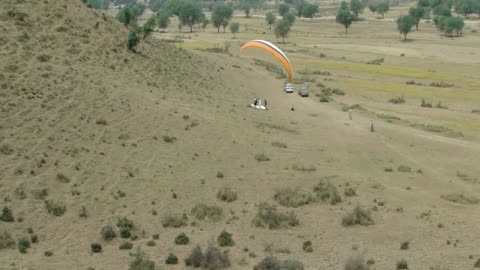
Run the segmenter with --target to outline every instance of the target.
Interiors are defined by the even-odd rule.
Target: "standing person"
[[[256,106],[258,102],[258,99],[256,98],[255,97],[253,105]]]
[[[349,120],[352,120],[352,109],[349,109],[348,112],[349,116]]]
[[[264,102],[264,106],[266,110],[267,108],[267,100],[265,97]]]
[[[375,132],[374,124],[374,120],[372,119],[371,118],[371,122],[370,129],[371,133]]]

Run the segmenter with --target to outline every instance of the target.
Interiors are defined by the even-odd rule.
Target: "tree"
[[[340,10],[350,11],[350,9],[348,3],[346,1],[342,1],[339,9]]]
[[[451,16],[451,9],[445,4],[441,4],[439,5],[438,5],[433,9],[433,13],[434,15],[443,16]]]
[[[415,25],[415,18],[409,15],[401,15],[397,20],[397,27],[400,33],[404,35],[404,40],[406,40],[407,35],[411,30],[414,25]]]
[[[274,13],[272,12],[268,12],[265,19],[271,30],[271,26],[275,23],[276,19],[276,17]]]
[[[127,26],[135,22],[135,17],[130,7],[123,7],[123,8],[119,10],[116,17],[117,17],[117,21],[118,20],[126,26]]]
[[[418,26],[421,19],[422,18],[423,18],[425,13],[425,9],[421,7],[411,7],[409,10],[409,15],[413,17],[415,20],[416,30],[418,30]]]
[[[291,26],[290,22],[284,19],[282,19],[276,24],[275,29],[275,34],[277,38],[280,37],[282,37],[282,42],[285,43],[285,38],[288,34],[290,31]]]
[[[170,23],[170,16],[167,11],[163,11],[157,14],[157,16],[158,26],[163,29],[167,28]]]
[[[350,28],[350,26],[354,20],[354,16],[348,10],[344,10],[340,9],[337,14],[336,18],[336,22],[343,25],[345,28],[345,32],[346,34],[349,26]]]
[[[279,11],[280,16],[282,16],[282,17],[289,12],[290,8],[291,7],[287,4],[280,4],[278,8],[278,13]]]
[[[221,5],[216,6],[212,13],[212,22],[214,26],[215,28],[216,26],[218,33],[221,25],[223,28],[225,33],[225,29],[233,15],[233,10],[231,6],[223,4],[219,4]]]
[[[127,44],[128,49],[134,51],[134,47],[137,46],[140,41],[140,38],[138,36],[137,31],[133,30],[131,30],[128,35]]]
[[[365,7],[365,5],[359,0],[351,0],[350,3],[350,8],[353,13],[354,13],[355,17],[355,19],[358,19],[359,14],[362,13]]]
[[[382,15],[382,18],[384,18],[384,14],[388,12],[389,8],[389,3],[387,0],[386,2],[382,2],[375,4],[369,6],[369,8],[372,12],[376,12]]]
[[[439,28],[449,36],[454,32],[452,31],[456,31],[456,35],[459,36],[460,31],[462,31],[464,26],[464,20],[460,17],[442,17],[439,22],[440,26]]]
[[[232,22],[229,27],[230,31],[234,34],[234,38],[236,38],[236,33],[240,32],[239,31],[240,25],[238,22]]]
[[[417,5],[419,7],[430,7],[430,0],[418,0]]]
[[[252,5],[251,0],[242,0],[240,3],[240,9],[242,9],[244,11],[247,18],[250,17],[250,12]]]
[[[290,12],[288,13],[283,16],[283,20],[285,20],[291,25],[293,25],[294,21],[295,23],[296,18],[294,14]]]
[[[135,18],[136,18],[140,17],[143,13],[145,9],[146,8],[144,4],[140,3],[135,3],[137,4],[129,5],[129,6]]]
[[[157,12],[163,7],[164,1],[165,0],[149,0],[148,5],[148,6],[152,11]]]
[[[155,19],[156,18],[152,16],[144,23],[142,31],[144,35],[143,37],[144,39],[148,37],[153,31],[156,23]]]
[[[480,13],[480,1],[478,0],[456,0],[454,4],[455,4],[455,11],[460,14],[464,15],[468,17],[471,14],[476,13]]]
[[[201,9],[197,4],[192,1],[188,1],[183,3],[180,7],[178,11],[178,15],[179,19],[183,26],[184,25],[188,25],[190,29],[190,32],[193,32],[193,25],[197,23],[201,20],[203,13]]]
[[[303,9],[306,3],[305,4],[305,0],[295,0],[294,3],[295,3],[295,7],[297,12],[297,15],[299,18],[303,16]]]
[[[207,18],[203,18],[201,22],[202,26],[202,28],[205,32],[205,29],[208,25],[210,22]]]
[[[302,15],[303,17],[313,19],[314,15],[318,12],[318,8],[319,8],[318,4],[314,4],[306,3],[303,7],[302,11]]]

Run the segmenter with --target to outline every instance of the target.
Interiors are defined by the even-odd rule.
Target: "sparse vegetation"
[[[367,64],[372,65],[380,65],[384,62],[384,58],[378,58],[371,60],[367,62]]]
[[[301,262],[297,260],[287,260],[281,261],[275,257],[271,256],[267,256],[261,261],[256,265],[255,265],[253,269],[256,270],[303,270],[305,265]]]
[[[220,247],[230,246],[234,246],[235,244],[235,242],[232,237],[232,234],[228,233],[227,231],[223,230],[217,238],[217,242]]]
[[[6,231],[3,231],[0,235],[0,251],[4,249],[13,249],[15,246],[15,242],[11,235],[11,234]]]
[[[341,202],[342,200],[340,195],[338,191],[337,190],[336,186],[327,181],[326,181],[321,180],[313,189],[317,196],[322,202],[326,202],[332,204],[330,205],[334,205]]]
[[[228,253],[228,251],[221,251],[210,242],[204,254],[198,244],[192,251],[189,256],[185,260],[186,266],[191,266],[195,268],[201,267],[204,269],[208,269],[212,270],[223,269],[227,268],[231,265]]]
[[[272,142],[271,145],[275,147],[282,148],[287,148],[287,144],[282,142],[274,141],[276,142]]]
[[[258,206],[258,211],[253,221],[253,225],[257,227],[272,229],[279,229],[289,227],[294,227],[299,225],[299,221],[293,211],[286,213],[282,213],[277,210],[275,206],[263,203]]]
[[[129,250],[133,248],[133,244],[130,242],[123,242],[119,245],[119,249],[122,250]]]
[[[458,203],[467,205],[471,205],[478,204],[480,201],[479,199],[473,196],[466,195],[462,193],[448,193],[450,194],[442,195],[441,194],[441,198],[448,201]]]
[[[187,245],[190,241],[189,237],[184,233],[179,234],[174,240],[175,244],[180,245]]]
[[[172,136],[165,135],[162,137],[164,142],[171,143],[175,142],[177,139],[176,137]]]
[[[116,234],[112,226],[108,225],[104,227],[103,227],[101,231],[101,234],[103,239],[108,241],[114,239],[116,236]]]
[[[145,255],[145,253],[139,249],[135,252],[134,256],[134,260],[130,262],[129,266],[129,270],[155,270],[155,263],[149,259],[147,255]]]
[[[299,163],[296,163],[292,165],[291,168],[296,171],[309,172],[311,172],[316,171],[316,167],[313,165],[307,165]]]
[[[194,217],[199,220],[218,221],[222,218],[223,212],[222,208],[221,208],[217,206],[210,206],[202,203],[198,203],[200,204],[196,204],[192,209],[191,212],[193,216]]]
[[[266,154],[262,153],[258,154],[256,154],[255,157],[255,159],[259,162],[269,161],[270,159]]]
[[[224,178],[224,174],[221,172],[217,172],[216,177],[219,178]]]
[[[35,199],[40,200],[44,200],[48,195],[48,191],[45,187],[44,189],[38,189],[32,190],[32,194]]]
[[[401,243],[400,248],[402,250],[408,250],[409,248],[410,241],[409,243],[409,241],[405,241]]]
[[[0,153],[4,154],[5,155],[9,155],[13,153],[14,151],[14,150],[10,145],[6,144],[2,144],[0,147]]]
[[[399,172],[408,173],[412,171],[411,167],[404,165],[399,165],[397,169]]]
[[[342,219],[342,223],[344,226],[361,225],[365,226],[370,225],[372,225],[374,222],[369,211],[364,209],[359,206],[358,206],[354,208],[352,212],[346,214]]]
[[[216,196],[219,200],[226,202],[232,202],[236,200],[238,196],[236,192],[235,192],[229,187],[223,187],[219,189]]]
[[[172,227],[177,228],[182,227],[187,225],[188,218],[186,214],[177,214],[167,213],[162,219],[162,226],[165,227]]]
[[[408,264],[406,261],[407,260],[401,259],[403,260],[398,261],[396,265],[396,269],[399,270],[407,270],[409,269]]]
[[[345,265],[344,270],[368,270],[369,268],[364,259],[362,256],[351,256],[353,257],[349,257]]]
[[[71,180],[68,177],[61,173],[60,173],[56,175],[56,180],[62,183],[70,183]]]
[[[66,207],[63,203],[55,202],[50,200],[46,200],[44,203],[47,212],[55,216],[62,216],[66,211]]]
[[[396,104],[400,104],[405,103],[405,98],[402,96],[398,96],[400,97],[396,97],[389,100],[390,103]]]
[[[288,207],[297,207],[305,205],[311,203],[315,201],[314,199],[315,199],[310,193],[302,191],[298,188],[293,189],[291,188],[285,188],[275,192],[274,198],[280,205]]]

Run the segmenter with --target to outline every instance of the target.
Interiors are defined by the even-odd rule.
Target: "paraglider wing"
[[[251,47],[255,47],[260,48],[270,53],[280,61],[283,65],[286,71],[287,71],[289,83],[290,82],[292,81],[292,67],[288,58],[287,57],[278,47],[271,43],[267,41],[263,40],[253,40],[246,43],[246,44],[241,47],[240,52],[243,52],[244,49]]]

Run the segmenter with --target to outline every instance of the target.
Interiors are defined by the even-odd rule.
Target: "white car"
[[[293,93],[294,91],[294,89],[292,85],[293,84],[287,83],[284,85],[284,91],[287,93]]]

